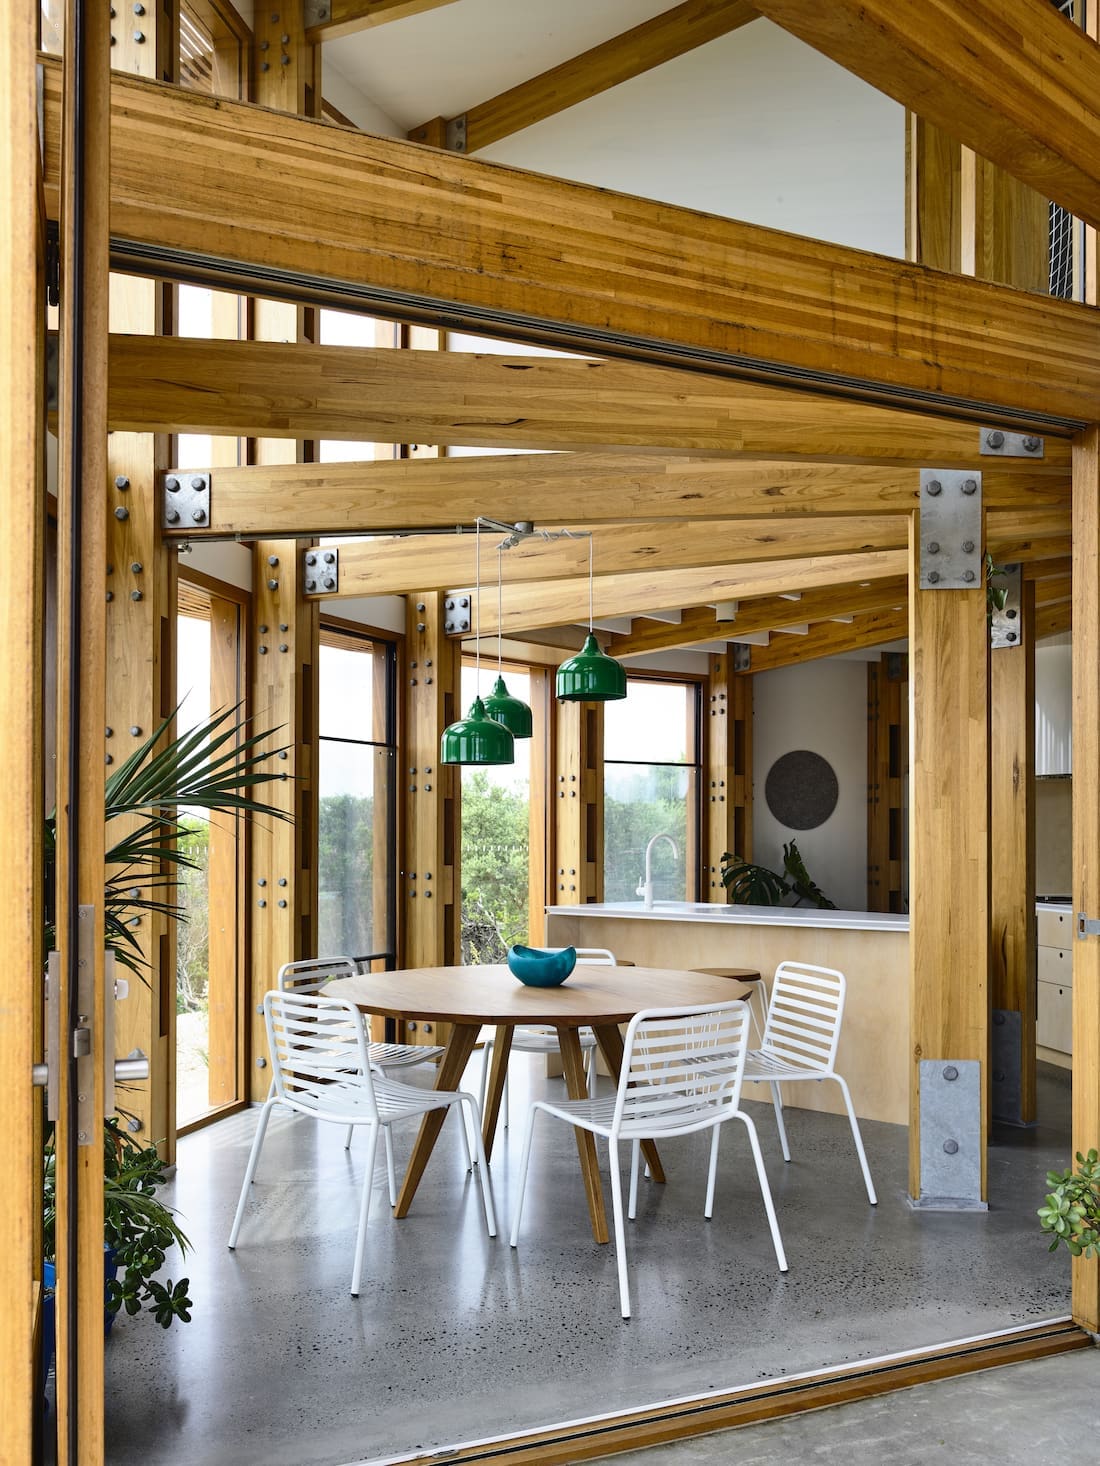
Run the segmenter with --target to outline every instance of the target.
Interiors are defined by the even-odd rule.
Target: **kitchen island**
[[[650,910],[640,902],[547,907],[547,944],[607,947],[621,960],[648,967],[685,968],[751,967],[769,979],[781,960],[796,960],[841,970],[847,979],[847,1000],[837,1066],[848,1081],[859,1118],[907,1125],[909,1098],[909,917],[882,913],[657,901]],[[789,1105],[839,1114],[843,1109],[836,1084],[787,1086],[783,1098]],[[746,1098],[768,1099],[767,1090],[747,1085]]]

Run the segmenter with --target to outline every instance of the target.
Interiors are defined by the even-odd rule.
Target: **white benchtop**
[[[639,901],[547,907],[547,915],[567,917],[593,917],[722,924],[773,926],[909,932],[909,916],[886,913],[707,903],[657,901],[649,910]]]

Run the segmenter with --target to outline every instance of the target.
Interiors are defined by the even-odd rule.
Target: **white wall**
[[[778,871],[782,870],[782,845],[794,837],[811,876],[839,909],[866,910],[867,678],[865,663],[830,659],[757,674],[754,679],[753,754],[753,861]],[[773,763],[783,754],[805,748],[825,758],[836,773],[840,793],[833,815],[817,829],[796,831],[779,824],[768,809],[764,795],[766,777]]]

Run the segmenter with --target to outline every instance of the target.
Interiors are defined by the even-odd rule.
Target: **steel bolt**
[[[267,72],[270,68],[268,62],[264,61],[260,65],[261,72]]]
[[[282,633],[286,633],[289,628],[287,623],[280,623],[278,630]]]
[[[115,478],[115,487],[121,491],[127,490],[130,486],[130,479],[124,475],[120,475]]]
[[[995,449],[1001,448],[1004,444],[1005,440],[1005,436],[1003,432],[999,430],[992,430],[986,436],[986,442],[989,447]]]
[[[142,732],[142,728],[136,724],[130,727],[130,735],[136,737],[141,736]]]
[[[1042,439],[1036,436],[1028,435],[1023,438],[1023,446],[1026,452],[1037,452],[1042,446]]]
[[[131,601],[138,602],[143,599],[143,593],[139,590],[135,590],[131,592]]]
[[[963,541],[962,548],[963,552],[967,554],[973,553],[975,546],[974,541],[970,540]]]
[[[1013,631],[1006,632],[1006,640],[1011,643],[1017,642],[1018,638],[1017,633]]]
[[[139,31],[135,31],[133,38],[136,44],[143,44],[145,40],[144,32]]]
[[[200,508],[196,508],[192,513],[192,520],[196,523],[200,523],[204,522],[206,518],[206,514],[204,510]]]
[[[281,65],[285,67],[289,65],[291,59],[288,55],[284,54],[281,57]]]
[[[976,578],[976,573],[973,569],[968,569],[963,572],[963,580],[968,583],[973,583]]]
[[[165,487],[168,492],[178,492],[180,486],[177,478],[173,476],[168,476],[165,481]]]
[[[289,648],[287,643],[280,643],[279,649],[281,653],[288,653]]]
[[[196,491],[204,491],[207,486],[206,479],[202,476],[196,476],[191,478],[191,488]]]
[[[267,558],[268,565],[273,568],[278,566],[279,562],[278,556],[272,555]]]
[[[261,1070],[267,1067],[267,1062],[265,1058],[261,1056],[256,1059],[256,1067]]]
[[[265,887],[267,883],[266,878],[259,878],[257,881],[257,885],[260,887]]]
[[[942,483],[938,480],[931,480],[926,486],[926,490],[930,497],[937,497],[942,491]]]
[[[169,508],[166,512],[165,516],[166,520],[169,524],[173,524],[178,523],[180,519],[180,512],[174,508]]]
[[[941,578],[938,571],[934,570],[929,572],[927,579],[930,584],[937,584]]]
[[[110,738],[113,734],[113,728],[108,725],[105,729],[105,737]]]
[[[286,877],[281,877],[283,878],[279,878],[277,884],[281,887],[286,887],[288,883]]]
[[[113,601],[114,597],[113,592],[108,591],[105,598],[107,602]]]
[[[272,591],[278,590],[279,580],[270,577],[267,581],[267,588]]]
[[[119,506],[114,510],[114,514],[117,520],[124,521],[129,518],[129,510],[124,506]]]
[[[109,765],[113,763],[113,756],[109,754],[105,755],[105,764]]]
[[[315,591],[316,589],[316,581],[313,579],[307,579],[305,585],[305,589],[310,592]]]
[[[307,553],[306,558],[306,564],[309,566],[316,564],[317,556],[313,553]]]
[[[950,1155],[954,1155],[958,1152],[959,1148],[957,1141],[949,1139],[944,1142],[943,1149],[946,1154]]]
[[[143,572],[143,563],[134,561],[131,564],[130,568],[132,573],[139,574]]]
[[[336,583],[335,579],[331,576],[325,576],[323,583],[325,589],[330,590],[335,589]]]
[[[266,655],[268,649],[266,645],[261,644],[258,648],[258,653],[261,655]]]
[[[977,491],[978,483],[976,479],[972,478],[964,480],[961,487],[963,494],[968,496],[972,495]]]
[[[938,542],[934,541],[930,541],[927,547],[929,553],[934,554],[938,554],[940,550],[940,546]]]
[[[286,908],[287,904],[286,899],[280,899],[278,902],[278,906],[281,908]]]
[[[953,1065],[948,1065],[942,1072],[942,1077],[947,1081],[955,1081],[958,1077],[958,1069]]]

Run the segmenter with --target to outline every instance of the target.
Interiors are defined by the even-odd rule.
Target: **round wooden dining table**
[[[578,964],[563,985],[549,988],[523,986],[504,964],[434,967],[365,974],[334,980],[323,989],[327,995],[348,1000],[366,1013],[395,1018],[452,1025],[434,1085],[439,1090],[457,1090],[483,1024],[496,1028],[483,1123],[485,1154],[491,1154],[509,1059],[513,1029],[518,1025],[548,1025],[556,1029],[569,1098],[582,1099],[588,1095],[578,1030],[590,1026],[611,1075],[618,1079],[624,1052],[620,1027],[645,1008],[706,1006],[742,996],[735,979],[750,983],[760,977],[757,969],[724,968],[722,977],[684,970]],[[597,1242],[607,1243],[609,1235],[594,1138],[589,1131],[574,1129],[593,1235]],[[407,1214],[447,1113],[439,1110],[424,1115],[393,1214],[400,1218]],[[654,1182],[666,1179],[654,1143],[643,1142],[643,1151]]]

